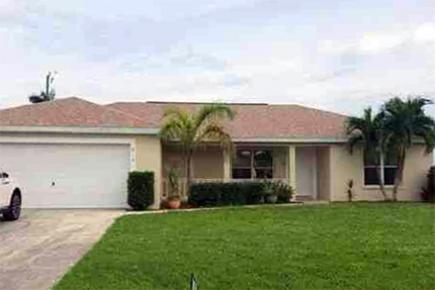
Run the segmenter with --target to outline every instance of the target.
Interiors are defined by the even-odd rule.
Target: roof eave
[[[58,133],[75,134],[79,133],[98,134],[130,134],[153,135],[157,135],[160,129],[156,128],[145,128],[123,127],[91,127],[69,126],[0,126],[0,132],[9,133]]]
[[[346,143],[348,139],[339,137],[277,137],[261,138],[254,137],[250,138],[233,138],[232,141],[236,143],[317,143]]]

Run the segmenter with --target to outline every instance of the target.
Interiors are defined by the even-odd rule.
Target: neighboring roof
[[[34,104],[30,104],[12,108],[0,110],[0,126],[35,126],[58,127],[92,127],[129,128],[146,127],[146,123],[138,117],[101,105],[96,104],[76,97],[69,97],[71,98],[57,99],[53,101]]]
[[[75,97],[71,97],[37,104],[30,104],[8,109],[0,110],[0,130],[15,130],[26,131],[27,127],[44,129],[55,128],[57,132],[69,128],[101,128],[108,132],[110,128],[133,128],[137,133],[146,131],[151,134],[156,134],[162,123],[163,114],[167,108],[176,106],[191,111],[197,110],[205,103],[178,103],[156,102],[123,102],[106,105],[100,105]],[[261,103],[259,104],[228,104],[236,113],[234,120],[223,122],[226,129],[235,140],[247,140],[258,141],[295,139],[326,141],[343,140],[344,134],[344,123],[347,116],[297,105],[270,105]]]
[[[249,139],[255,140],[268,139],[319,139],[342,140],[344,136],[344,123],[347,117],[343,115],[297,105],[279,105],[257,104],[227,104],[232,107],[236,114],[234,120],[224,123],[227,130],[235,140],[240,139],[240,140]],[[162,121],[162,117],[164,112],[167,108],[176,106],[192,111],[196,110],[205,103],[176,103],[154,102],[121,102],[108,105],[109,108],[113,108],[136,116],[146,121],[146,123],[154,127],[159,127]]]

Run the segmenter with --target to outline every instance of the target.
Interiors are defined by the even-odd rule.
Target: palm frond
[[[201,126],[205,123],[210,122],[217,119],[227,119],[231,120],[234,118],[235,114],[233,110],[228,106],[224,104],[215,103],[215,104],[206,105],[204,106],[200,109],[195,117],[195,124],[196,128],[202,127]]]
[[[164,114],[164,122],[162,127],[160,130],[160,136],[165,140],[175,140],[180,141],[183,145],[188,146],[190,142],[189,140],[193,134],[193,119],[189,113],[179,108],[168,108]]]
[[[370,151],[380,149],[380,147],[383,147],[383,135],[384,137],[383,129],[384,125],[382,121],[382,115],[378,114],[378,115],[373,116],[372,109],[369,107],[364,110],[364,113],[362,117],[349,117],[346,122],[346,133],[348,137],[348,146],[351,153],[353,151],[353,147],[357,144],[361,144],[366,151]]]
[[[184,110],[178,107],[168,107],[164,112],[163,117],[164,119],[173,118],[185,118],[188,113]]]
[[[220,119],[227,118],[232,119],[234,116],[234,112],[228,106],[221,104],[210,104],[202,107],[196,114],[179,108],[173,107],[167,109],[164,114],[164,123],[160,130],[160,135],[163,140],[179,142],[184,152],[189,152],[190,155],[199,145],[209,141],[218,142],[227,147],[231,143],[231,139],[230,135],[226,133],[223,127],[219,123]]]
[[[427,130],[429,131],[416,132],[416,136],[423,138],[424,142],[425,142],[426,150],[427,153],[431,153],[434,150],[435,146],[435,133],[432,129],[432,131]]]
[[[353,152],[353,150],[356,145],[356,144],[361,143],[364,141],[364,138],[362,134],[358,133],[351,134],[348,138],[347,144],[349,152],[352,154]]]
[[[412,146],[414,137],[422,137],[425,141],[426,145],[428,149],[433,148],[431,137],[434,133],[435,125],[435,121],[429,116],[425,115],[424,108],[427,104],[432,104],[431,100],[426,98],[420,97],[413,98],[409,97],[405,101],[397,97],[395,97],[387,102],[383,107],[383,111],[385,112],[385,128],[390,137],[388,141],[404,145],[408,148]]]
[[[216,123],[211,123],[207,124],[196,138],[195,143],[208,142],[217,142],[221,144],[221,146],[227,149],[231,148],[232,144],[232,142],[231,138],[229,134],[225,132],[225,129],[220,125]]]

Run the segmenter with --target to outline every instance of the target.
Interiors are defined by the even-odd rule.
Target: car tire
[[[3,214],[4,219],[8,221],[13,221],[19,219],[21,212],[21,198],[20,194],[16,193],[14,193],[11,198],[10,204],[9,207]]]

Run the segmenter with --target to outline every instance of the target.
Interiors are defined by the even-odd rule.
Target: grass
[[[269,207],[257,209],[227,209],[199,212],[125,216],[116,221],[97,245],[56,285],[56,289],[188,289],[190,273],[194,272],[199,281],[201,290],[220,289],[435,289],[435,207],[417,203],[377,204],[355,203],[317,206],[284,207]]]

